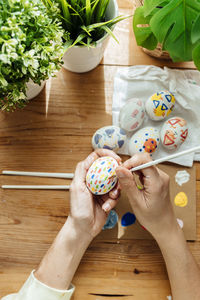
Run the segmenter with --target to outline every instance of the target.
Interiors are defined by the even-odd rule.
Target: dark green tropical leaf
[[[148,49],[153,50],[156,46],[158,42],[162,44],[164,50],[168,51],[173,61],[188,61],[194,59],[195,63],[198,63],[199,50],[198,46],[200,43],[200,0],[145,0],[143,7],[137,8],[134,15],[133,26],[134,31],[138,45],[142,46]]]
[[[200,42],[194,49],[192,55],[193,60],[195,64],[199,71],[200,69]]]
[[[197,17],[200,13],[200,3],[195,0],[172,0],[164,7],[158,11],[153,16],[150,21],[150,25],[154,34],[160,43],[164,44],[164,49],[170,52],[172,58],[178,57],[178,60],[187,61],[192,59],[192,52],[193,46],[191,40],[191,24],[195,21]]]
[[[151,50],[155,49],[158,43],[158,42],[150,27],[149,22],[151,18],[150,16],[144,17],[144,7],[141,6],[136,9],[133,20],[133,28],[134,30],[137,43],[140,46],[142,46],[150,50]]]
[[[196,43],[199,39],[200,41],[200,14],[196,19],[193,25],[192,24],[192,28],[191,37],[192,43]]]

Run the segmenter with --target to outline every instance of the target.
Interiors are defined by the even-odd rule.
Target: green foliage
[[[117,23],[126,18],[127,17],[119,16],[111,20],[106,20],[106,11],[110,0],[42,0],[47,7],[51,7],[55,2],[58,3],[61,11],[60,17],[61,17],[64,30],[70,33],[70,41],[67,37],[67,41],[65,44],[65,48],[66,50],[76,45],[83,45],[89,47],[94,47],[96,42],[100,39],[107,33],[115,38],[112,32],[112,27]]]
[[[26,96],[26,83],[31,79],[38,84],[52,76],[54,72],[60,69],[61,65],[61,58],[64,52],[62,40],[63,34],[62,24],[57,17],[59,10],[55,5],[51,10],[47,10],[42,1],[38,0],[1,0],[0,3],[0,87],[0,109],[7,111],[12,111],[18,107],[22,108],[27,103]]]
[[[200,70],[200,0],[145,0],[144,5],[136,9],[133,20],[133,27],[136,38],[137,44],[150,50],[156,49],[158,42],[162,44],[164,50],[168,51],[174,62],[181,61],[188,61],[193,59],[198,69]]]

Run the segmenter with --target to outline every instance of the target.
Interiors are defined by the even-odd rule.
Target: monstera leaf
[[[145,0],[144,6],[137,8],[134,15],[133,26],[138,45],[142,46],[151,50],[156,48],[158,42],[163,45],[163,50],[167,50],[174,61],[188,61],[193,59],[197,67],[200,69],[200,0],[149,0]]]

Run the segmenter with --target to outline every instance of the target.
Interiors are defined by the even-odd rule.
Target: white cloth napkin
[[[146,66],[141,65],[137,66],[122,68],[124,67],[119,68],[114,81],[114,89],[112,111],[113,125],[119,126],[119,113],[121,108],[129,98],[139,98],[144,102],[154,93],[164,90],[168,90],[174,94],[176,99],[175,108],[168,118],[179,116],[187,120],[189,129],[189,134],[187,139],[180,147],[177,151],[179,152],[200,145],[200,72],[195,70],[180,70],[170,69],[166,67],[164,69],[154,66]],[[194,160],[200,161],[200,152],[196,153],[192,153],[169,161],[182,165],[191,167]],[[147,126],[153,126],[161,130],[164,121],[157,122],[149,119],[147,115],[140,129]],[[159,149],[153,155],[153,159],[157,159],[174,153],[163,148],[160,143]],[[118,152],[122,154],[128,154],[128,140],[123,148]],[[127,136],[132,136],[133,132]]]

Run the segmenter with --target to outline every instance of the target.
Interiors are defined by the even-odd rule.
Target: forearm
[[[54,242],[42,260],[39,267],[35,273],[36,278],[47,285],[59,289],[68,289],[78,266],[82,257],[88,246],[91,241],[90,237],[80,233],[74,226],[72,221],[69,217],[65,224],[57,236]]]
[[[186,242],[182,231],[179,227],[178,224],[174,224],[168,234],[162,235],[156,238],[163,255],[166,265],[171,286],[173,300],[189,300],[187,299],[200,300],[200,270],[191,253],[188,247]]]

